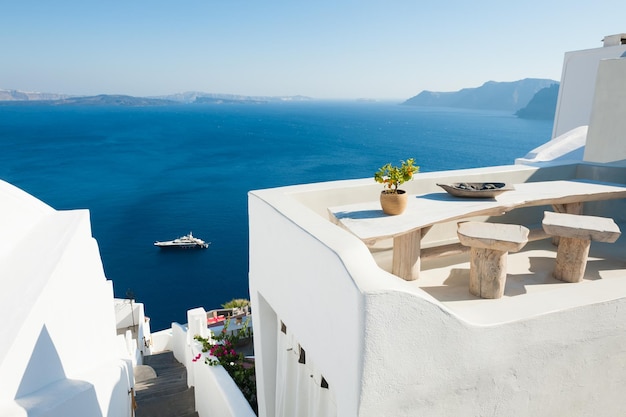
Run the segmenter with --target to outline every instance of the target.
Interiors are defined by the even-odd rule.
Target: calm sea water
[[[247,191],[293,184],[368,177],[383,163],[414,157],[422,172],[507,164],[550,139],[552,122],[521,120],[505,112],[418,108],[389,103],[306,102],[296,103],[154,107],[82,107],[0,106],[0,178],[30,193],[57,209],[89,208],[93,233],[99,244],[107,278],[114,281],[115,295],[123,298],[130,288],[138,301],[144,302],[154,331],[168,327],[172,321],[186,322],[186,309],[197,307],[216,308],[233,298],[248,297]],[[190,232],[212,243],[208,250],[163,251],[153,246],[153,241],[171,239]]]

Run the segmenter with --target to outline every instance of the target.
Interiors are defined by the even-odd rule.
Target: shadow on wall
[[[60,412],[69,413],[80,410],[80,414],[98,417],[103,417],[93,385],[85,381],[67,379],[59,355],[45,325],[41,330],[17,391],[15,401],[28,412],[41,408],[55,409]]]
[[[46,385],[59,380],[66,379],[65,373],[57,351],[45,325],[43,325],[27,366],[23,375],[22,380],[16,394],[16,399],[22,397],[39,389]]]

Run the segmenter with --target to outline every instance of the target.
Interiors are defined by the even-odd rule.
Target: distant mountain
[[[98,96],[78,97],[70,97],[58,99],[24,100],[0,101],[0,104],[19,104],[26,105],[33,104],[55,106],[74,106],[78,105],[83,106],[149,106],[178,105],[181,103],[175,101],[150,98],[144,98],[121,95],[96,95]]]
[[[259,97],[227,94],[216,94],[197,92],[187,92],[155,97],[138,97],[123,95],[74,96],[50,93],[40,93],[24,92],[16,90],[6,90],[0,89],[0,104],[35,104],[58,105],[88,105],[127,106],[151,106],[181,104],[198,104],[255,103],[305,101],[313,99],[303,96],[263,96]]]
[[[210,97],[197,97],[193,103],[194,104],[264,104],[270,101],[260,99],[244,98],[230,99],[226,98]]]
[[[406,105],[436,107],[449,107],[477,109],[505,110],[514,112],[526,106],[537,92],[542,89],[558,83],[553,80],[529,78],[512,82],[500,82],[490,81],[477,88],[467,88],[454,92],[440,92],[424,91],[402,103]]]
[[[171,100],[186,103],[196,103],[200,104],[213,103],[217,104],[230,103],[263,103],[272,102],[295,101],[306,101],[313,100],[309,97],[303,96],[251,96],[228,94],[220,94],[191,91],[190,92],[186,92],[163,96],[157,96],[156,98]]]
[[[96,95],[98,96],[80,97],[74,97],[61,100],[54,103],[54,104],[67,105],[90,105],[94,106],[98,105],[117,106],[159,106],[176,104],[180,104],[171,100],[168,100],[152,98],[136,97],[124,95]]]
[[[8,90],[0,89],[0,101],[32,101],[51,100],[55,100],[62,99],[68,97],[68,95],[57,94],[51,93],[29,92],[25,92],[16,90]]]
[[[555,84],[542,89],[537,92],[530,101],[527,106],[517,111],[514,115],[524,119],[538,119],[547,120],[554,119],[558,97],[559,88],[559,84]]]

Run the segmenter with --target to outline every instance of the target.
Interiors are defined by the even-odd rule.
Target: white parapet
[[[193,339],[195,336],[199,336],[203,338],[208,338],[210,334],[207,323],[207,315],[205,309],[201,307],[200,307],[189,310],[187,311],[188,326],[188,338]]]
[[[220,416],[225,417],[254,417],[255,414],[245,398],[226,370],[221,366],[210,366],[205,360],[211,355],[207,352],[202,352],[202,344],[193,338],[203,332],[201,316],[204,312],[204,326],[206,326],[206,312],[201,308],[197,308],[188,311],[188,317],[194,319],[196,330],[189,330],[192,326],[187,326],[176,323],[172,323],[171,344],[175,358],[187,367],[188,385],[195,387],[195,400],[196,410],[200,417]]]
[[[583,159],[587,137],[588,126],[579,126],[557,137],[534,149],[522,158],[517,158],[514,163],[528,165],[539,166],[578,162],[581,162]]]

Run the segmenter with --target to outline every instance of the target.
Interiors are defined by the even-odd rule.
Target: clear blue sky
[[[487,81],[512,81],[528,77],[560,79],[563,56],[567,51],[600,47],[602,36],[626,32],[626,4],[622,1],[498,1],[342,0],[149,0],[100,1],[86,0],[0,0],[0,88],[85,95],[105,93],[147,96],[189,91],[251,95],[303,95],[319,98],[361,98],[406,99],[424,90],[449,91],[478,86]]]

